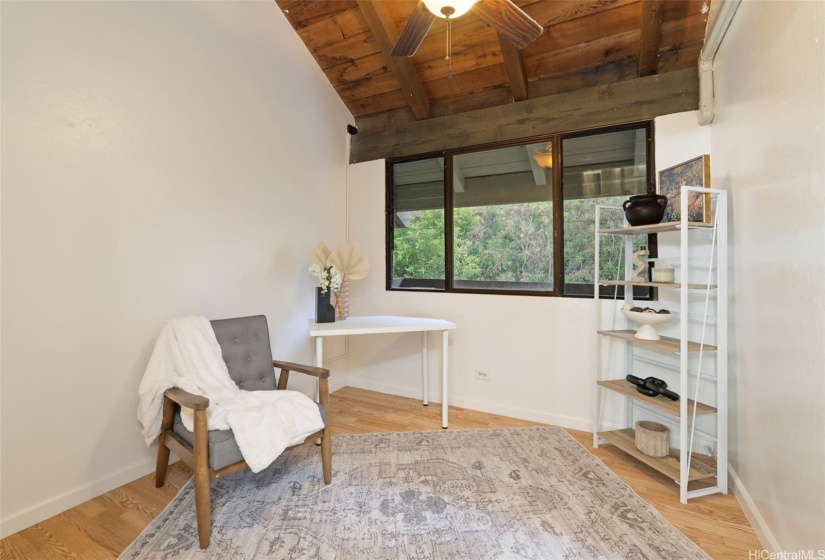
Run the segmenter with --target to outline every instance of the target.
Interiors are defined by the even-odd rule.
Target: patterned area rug
[[[393,560],[458,559],[704,559],[709,558],[560,427],[518,428],[514,429],[462,430],[334,436],[333,441],[333,483],[323,486],[319,448],[310,443],[290,450],[257,476],[246,470],[212,483],[212,543],[206,551],[198,549],[193,482],[189,480],[174,500],[122,555],[121,559],[209,559],[234,560],[259,558],[344,560],[359,559]]]

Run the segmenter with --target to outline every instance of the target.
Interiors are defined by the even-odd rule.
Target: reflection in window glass
[[[647,136],[645,127],[635,129],[570,138],[562,141],[563,166],[564,266],[564,294],[592,294],[594,277],[594,222],[596,205],[621,206],[628,196],[647,192]],[[622,279],[624,274],[623,239],[617,236],[603,236],[601,240],[600,277],[606,279]],[[602,227],[623,227],[623,212],[612,210],[602,222]],[[637,247],[647,243],[641,235],[633,239]]]
[[[444,158],[431,158],[420,160],[393,164],[392,175],[393,179],[392,190],[393,207],[392,212],[392,284],[393,288],[445,289],[445,233],[444,210]]]
[[[538,145],[522,145],[457,155],[453,159],[453,286],[462,289],[519,290],[553,290],[553,225],[552,146],[546,142]]]

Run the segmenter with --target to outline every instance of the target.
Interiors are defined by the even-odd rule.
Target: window
[[[596,204],[619,206],[630,195],[652,191],[651,125],[644,124],[583,133],[552,135],[527,142],[503,144],[491,147],[456,150],[422,157],[388,161],[387,234],[387,289],[584,296],[592,293],[594,255],[593,228]],[[623,274],[622,245],[613,238],[602,244],[602,273]],[[612,211],[617,227],[622,225],[622,211]],[[642,290],[637,297],[650,295]]]
[[[552,291],[554,278],[553,255],[553,183],[551,169],[540,166],[533,157],[534,145],[521,145],[455,155],[452,159],[452,285],[454,289]],[[546,141],[540,148],[548,147]]]
[[[388,213],[388,227],[391,234],[392,257],[389,268],[392,272],[390,288],[445,289],[445,234],[444,157],[438,157],[405,162],[394,163],[391,184],[391,207]]]
[[[597,205],[620,207],[630,195],[647,193],[649,184],[652,193],[655,183],[650,179],[648,161],[648,126],[622,130],[577,136],[562,139],[563,180],[564,295],[592,295],[594,276],[594,237],[595,209]],[[600,261],[602,268],[600,278],[624,279],[624,240],[616,236],[602,236]],[[613,211],[603,214],[603,227],[623,227],[623,211]],[[637,289],[635,296],[642,298],[649,295],[649,290]],[[646,243],[638,236],[633,240],[637,248]]]

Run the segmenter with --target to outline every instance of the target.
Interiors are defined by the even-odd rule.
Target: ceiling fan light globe
[[[445,19],[449,16],[451,20],[467,13],[469,10],[478,0],[423,0],[424,4],[430,12],[440,18]]]
[[[533,158],[540,167],[550,169],[553,165],[553,158],[552,153],[548,152],[539,152],[537,151],[533,157]]]

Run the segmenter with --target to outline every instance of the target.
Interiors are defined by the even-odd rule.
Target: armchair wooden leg
[[[158,451],[156,464],[155,483],[155,487],[159,488],[164,485],[168,467],[170,451],[166,444],[166,431],[171,428],[174,415],[174,403],[168,398],[164,396],[163,407],[163,413],[161,429],[158,439]]]
[[[323,478],[325,484],[331,484],[332,469],[331,430],[328,426],[323,432],[321,448],[322,458]]]
[[[208,464],[208,435],[206,410],[194,410],[194,460],[195,466],[194,470],[196,511],[200,549],[206,548],[210,545],[211,531],[211,509],[210,482]]]
[[[165,442],[166,434],[161,432],[158,442],[158,451],[156,464],[155,483],[155,488],[160,488],[164,485],[167,472],[169,459],[170,455],[170,451]]]
[[[322,458],[323,476],[325,484],[330,484],[331,480],[332,464],[332,449],[331,451],[332,437],[329,416],[329,390],[327,377],[319,379],[319,398],[320,404],[324,407],[327,412],[327,417],[326,426],[323,432],[321,444]]]

